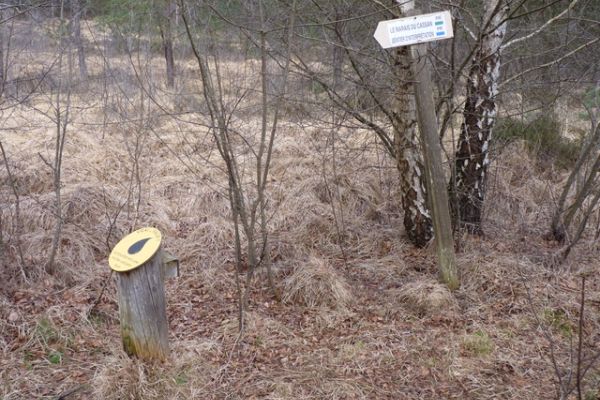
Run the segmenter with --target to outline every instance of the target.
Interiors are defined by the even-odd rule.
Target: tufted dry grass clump
[[[400,303],[412,312],[421,317],[437,315],[441,314],[450,315],[458,310],[458,305],[455,298],[446,286],[431,280],[426,279],[408,283],[401,288],[396,290],[394,294]]]
[[[42,194],[52,190],[52,180],[51,171],[40,162],[34,160],[28,159],[17,162],[13,162],[9,161],[9,166],[13,180],[13,183],[20,196],[25,196],[37,194]],[[0,174],[3,180],[6,180],[7,184],[3,189],[12,191],[5,167]]]
[[[290,303],[299,304],[311,308],[323,306],[327,306],[333,308],[345,308],[352,302],[353,296],[349,286],[345,279],[325,260],[313,256],[304,263],[296,268],[292,274],[286,279],[283,299],[284,303]]]
[[[216,376],[218,369],[209,360],[209,353],[214,350],[215,344],[209,341],[185,341],[177,344],[172,350],[171,359],[163,363],[150,363],[130,358],[120,350],[115,350],[112,356],[107,357],[93,379],[94,398],[109,400],[152,400],[175,399],[206,398],[210,395],[207,387],[212,377]]]
[[[62,213],[63,225],[55,262],[62,267],[59,269],[61,277],[69,281],[77,275],[83,280],[89,273],[89,266],[94,267],[96,262],[109,253],[110,246],[123,231],[117,224],[109,229],[106,216],[117,207],[112,195],[93,185],[75,185],[66,187],[63,191]],[[24,260],[30,276],[37,276],[42,273],[42,267],[47,260],[53,239],[51,233],[56,227],[55,204],[55,194],[49,192],[35,197],[29,196],[21,199],[20,219],[11,218],[4,224],[5,236],[10,239],[13,246],[20,245],[24,255]],[[14,216],[16,206],[12,204],[8,210]]]
[[[94,393],[97,398],[101,398],[109,400],[132,399],[130,400],[177,398],[177,391],[165,372],[165,368],[157,364],[147,364],[134,359],[131,359],[124,354],[119,354],[112,358],[107,358],[101,369],[94,379]]]

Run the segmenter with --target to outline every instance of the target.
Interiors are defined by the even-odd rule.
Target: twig
[[[70,396],[81,390],[85,389],[89,387],[90,386],[86,384],[82,384],[80,385],[64,391],[52,399],[55,400],[64,400],[68,398]]]
[[[109,275],[105,280],[98,296],[92,305],[88,310],[86,314],[88,317],[99,304],[107,286],[112,276],[114,271],[112,269]]]
[[[555,21],[559,19],[570,10],[575,6],[578,0],[573,0],[566,9],[565,9],[560,13],[554,17],[550,19],[536,30],[529,34],[525,36],[518,38],[512,40],[508,42],[501,46],[501,50],[509,47],[515,44],[526,40],[540,33]]]
[[[54,171],[54,166],[47,160],[46,160],[42,154],[38,152],[38,155],[39,157],[45,165],[49,167],[50,169]]]
[[[578,342],[576,372],[576,380],[577,394],[578,400],[582,400],[582,378],[583,378],[581,369],[583,360],[582,361],[583,339],[584,317],[585,289],[585,276],[582,276],[580,307],[578,329]]]
[[[518,73],[508,78],[499,84],[500,89],[505,86],[505,85],[521,76],[539,69],[550,67],[559,63],[565,59],[588,47],[592,45],[600,40],[600,38],[595,38],[590,41],[583,44],[578,47],[577,48],[554,60],[525,70]]]

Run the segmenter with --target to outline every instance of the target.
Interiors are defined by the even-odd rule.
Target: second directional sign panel
[[[374,35],[375,38],[383,48],[388,48],[445,39],[453,37],[452,21],[450,11],[444,11],[435,13],[419,15],[411,17],[382,21],[378,25]]]

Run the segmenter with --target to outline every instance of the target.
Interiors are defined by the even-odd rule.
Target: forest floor
[[[47,96],[17,106],[3,117],[2,139],[20,196],[21,225],[15,223],[15,198],[3,167],[2,190],[3,269],[0,276],[0,395],[4,400],[37,399],[556,399],[559,374],[564,381],[572,373],[579,328],[581,273],[597,272],[599,248],[590,238],[582,241],[562,265],[554,261],[560,245],[545,240],[553,204],[566,173],[552,168],[541,168],[519,142],[505,147],[492,163],[483,237],[459,236],[457,257],[462,276],[461,288],[452,293],[438,283],[434,248],[419,250],[411,246],[403,232],[397,169],[371,133],[346,127],[334,133],[338,144],[333,152],[329,131],[315,121],[292,117],[283,122],[276,142],[268,194],[273,213],[270,222],[276,283],[284,295],[283,303],[274,301],[261,270],[253,283],[243,335],[238,332],[233,233],[221,164],[208,136],[185,112],[177,118],[161,115],[152,105],[108,99],[117,111],[108,117],[100,110],[98,87],[88,87],[85,94],[73,98],[73,121],[67,133],[62,187],[65,224],[53,276],[43,272],[54,229],[52,173],[45,161],[52,160],[56,137]],[[163,233],[165,249],[181,258],[181,276],[166,283],[171,357],[164,363],[150,364],[126,357],[121,347],[115,285],[106,261],[111,247],[132,228],[155,226]],[[600,278],[590,273],[586,281],[585,321],[582,346],[585,357],[595,354],[600,332]],[[585,399],[597,399],[600,374],[593,366],[585,378]],[[250,112],[238,126],[252,130],[260,121]],[[24,252],[24,265],[19,264],[18,247]]]

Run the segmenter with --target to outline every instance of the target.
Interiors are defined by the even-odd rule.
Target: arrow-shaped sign
[[[379,22],[374,37],[383,48],[389,48],[445,39],[453,37],[452,19],[449,11],[444,11],[435,13],[419,15],[411,17],[397,19],[384,21]]]

